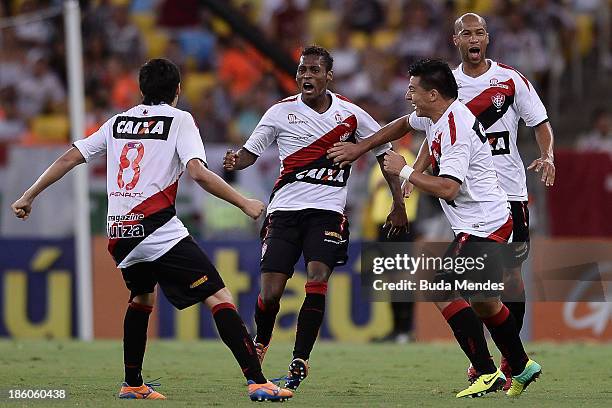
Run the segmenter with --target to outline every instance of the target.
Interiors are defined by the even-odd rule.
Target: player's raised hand
[[[359,148],[357,144],[348,142],[336,142],[327,152],[327,159],[333,159],[334,163],[339,163],[340,169],[350,164],[361,156],[362,153]]]
[[[384,169],[389,173],[395,175],[399,175],[403,167],[407,164],[403,156],[391,150],[389,150],[384,157]]]
[[[238,154],[233,150],[232,149],[228,149],[224,157],[223,164],[224,169],[229,171],[233,171],[235,168],[236,163],[238,158]]]
[[[544,182],[547,187],[554,185],[555,175],[555,168],[554,163],[552,158],[540,157],[532,162],[527,169],[529,170],[534,169],[536,173],[542,171],[541,181]]]
[[[245,205],[241,208],[244,213],[253,219],[257,219],[261,215],[265,208],[264,203],[258,200],[254,199],[247,199]]]
[[[402,191],[402,195],[406,198],[409,198],[412,193],[412,192],[414,189],[414,185],[407,180],[403,180],[401,186]]]
[[[23,197],[20,198],[11,205],[11,207],[16,217],[24,220],[28,218],[31,212],[32,208],[32,200],[27,199]]]

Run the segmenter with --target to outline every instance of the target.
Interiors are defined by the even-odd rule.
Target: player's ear
[[[333,79],[333,71],[331,70],[327,72],[326,77],[327,81],[331,82]]]
[[[460,46],[459,45],[459,36],[455,34],[453,36],[453,42],[456,47]]]

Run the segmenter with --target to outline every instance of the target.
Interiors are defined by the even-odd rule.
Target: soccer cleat
[[[266,345],[256,342],[255,338],[254,342],[258,360],[259,360],[260,365],[263,365],[263,361],[267,352],[269,348],[270,344]]]
[[[140,386],[136,387],[129,386],[126,382],[123,382],[119,394],[119,399],[161,399],[165,400],[166,398],[164,395],[154,390],[153,386],[159,386],[159,383],[144,383]]]
[[[506,383],[503,388],[503,391],[508,391],[511,385],[512,379],[512,375],[511,368],[507,360],[502,355],[502,358],[500,364],[500,369],[505,376],[506,378]]]
[[[456,395],[457,398],[469,397],[473,398],[480,397],[486,394],[486,393],[495,392],[501,389],[506,382],[506,378],[499,368],[495,373],[489,374],[481,374],[474,380],[470,386]]]
[[[296,390],[300,384],[308,375],[309,368],[308,361],[298,358],[294,358],[290,364],[289,369],[288,375],[286,379],[285,387],[292,390]]]
[[[293,397],[293,393],[289,390],[280,387],[270,382],[263,384],[258,384],[251,380],[248,380],[248,393],[249,397],[252,401],[256,401],[260,402],[265,401],[278,401],[282,402]]]
[[[526,365],[524,370],[518,376],[513,376],[511,381],[511,385],[506,394],[507,395],[512,397],[521,395],[530,383],[536,380],[540,376],[542,371],[540,365],[536,362],[530,359],[529,359]]]

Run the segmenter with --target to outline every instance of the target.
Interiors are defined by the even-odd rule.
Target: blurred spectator
[[[115,6],[112,11],[112,18],[105,25],[108,44],[111,52],[121,56],[123,58],[141,61],[144,55],[144,49],[139,29],[134,25],[130,23],[129,16],[129,10],[126,4],[119,6]]]
[[[220,50],[218,71],[219,77],[229,89],[230,93],[233,98],[239,98],[245,95],[262,77],[263,58],[251,47],[245,43],[243,39],[236,37],[232,37],[224,40]]]
[[[17,107],[19,115],[26,120],[38,114],[55,111],[59,110],[66,97],[65,91],[57,75],[50,70],[48,64],[47,57],[37,50],[32,50],[28,56],[28,62],[31,67],[31,72],[28,72],[26,76],[17,83]]]
[[[229,112],[222,112],[224,106],[230,106],[228,97],[222,87],[218,86],[217,87],[203,91],[202,95],[193,103],[191,112],[199,128],[201,137],[205,143],[225,143],[227,135],[227,124],[229,121]]]
[[[15,101],[17,95],[14,87],[7,87],[3,89],[0,89],[0,142],[12,141],[16,141],[25,133],[27,129],[23,120],[19,118],[16,107],[13,101]]]
[[[385,20],[386,16],[385,11],[381,3],[377,0],[345,0],[342,6],[343,16],[343,22],[349,25],[352,29],[368,33],[372,33],[385,24]]]
[[[136,78],[137,74],[131,69],[127,62],[122,59],[118,56],[112,56],[109,62],[107,71],[108,79],[112,80],[111,100],[114,108],[121,110],[125,110],[139,103],[141,96],[139,86]]]
[[[440,27],[436,24],[430,13],[430,9],[426,3],[418,1],[407,3],[403,11],[403,22],[400,33],[394,48],[395,53],[402,59],[403,64],[406,68],[413,63],[420,59],[427,57],[433,57],[438,55],[438,51],[442,44]]]
[[[612,114],[609,107],[598,108],[593,112],[592,128],[578,139],[576,146],[579,150],[586,151],[606,152],[607,153],[612,154]]]
[[[535,78],[536,83],[540,81],[548,68],[550,60],[550,56],[548,52],[544,47],[541,39],[537,32],[527,27],[525,16],[518,7],[512,7],[505,20],[506,24],[505,28],[497,34],[496,38],[491,40],[492,56],[515,68],[528,78]]]
[[[30,21],[25,24],[20,24],[15,27],[15,32],[18,39],[25,45],[32,47],[42,47],[46,45],[50,42],[55,31],[51,20],[47,19],[39,19],[41,20]],[[34,13],[46,7],[44,3],[31,0],[26,0],[21,3],[19,10],[19,14]]]

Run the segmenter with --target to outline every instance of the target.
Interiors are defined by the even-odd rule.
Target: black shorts
[[[444,259],[451,258],[456,259],[474,259],[473,264],[483,266],[466,268],[466,262],[455,263],[455,268],[451,270],[441,270],[436,273],[436,282],[443,281],[451,284],[451,289],[445,293],[442,300],[452,300],[458,294],[467,299],[484,299],[500,297],[503,290],[503,253],[508,243],[501,243],[491,239],[480,237],[465,233],[459,233],[450,245],[444,255]],[[484,284],[488,282],[489,286],[471,287],[469,283]]]
[[[329,210],[309,209],[294,211],[276,211],[267,216],[260,234],[262,243],[261,272],[278,272],[293,275],[295,266],[303,251],[306,267],[310,261],[318,261],[327,265],[331,269],[346,264],[349,238],[349,227],[347,218],[342,214]]]
[[[529,254],[530,248],[529,221],[529,213],[528,206],[526,201],[510,201],[511,213],[513,220],[513,233],[511,241],[507,247],[507,251],[504,255],[504,267],[511,268],[520,267],[527,258]]]
[[[161,257],[151,262],[139,262],[121,270],[126,286],[131,291],[130,302],[135,296],[153,292],[157,282],[168,299],[177,309],[181,310],[200,302],[225,287],[224,283],[215,267],[194,240],[189,236],[179,242]]]

